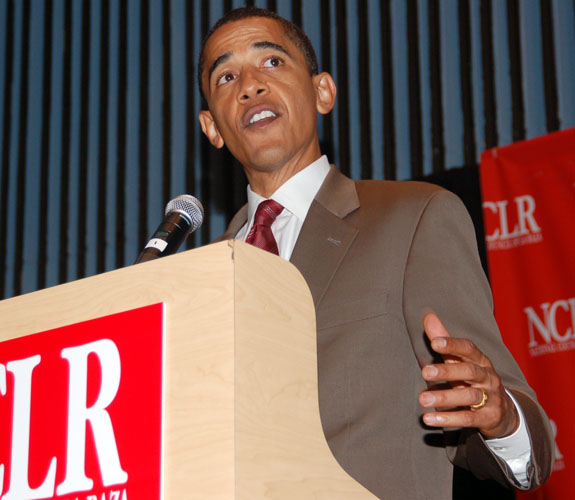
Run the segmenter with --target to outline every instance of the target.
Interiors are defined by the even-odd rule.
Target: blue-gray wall
[[[203,244],[222,232],[229,217],[245,198],[245,180],[227,153],[213,151],[201,136],[197,122],[200,100],[195,84],[194,67],[202,34],[225,10],[247,4],[241,1],[131,0],[0,0],[0,296],[8,297],[131,264],[160,219],[166,200],[186,191],[202,199],[208,212],[203,228],[190,240],[190,247]],[[575,126],[575,0],[269,0],[246,3],[272,9],[302,25],[311,37],[323,68],[334,75],[339,91],[337,109],[320,123],[322,144],[331,161],[355,178],[409,179],[456,167],[477,165],[483,149]]]

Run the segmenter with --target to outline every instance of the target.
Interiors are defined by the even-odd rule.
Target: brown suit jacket
[[[452,335],[470,338],[489,356],[506,386],[518,400],[526,417],[533,448],[533,458],[530,468],[531,486],[539,485],[550,474],[553,454],[551,433],[548,420],[512,357],[503,345],[493,316],[490,289],[480,265],[472,223],[460,200],[449,192],[425,183],[378,181],[353,181],[332,168],[309,210],[291,258],[308,283],[315,303],[317,321],[320,411],[326,437],[332,451],[344,469],[379,497],[387,499],[451,499],[453,462],[472,471],[479,478],[490,478],[512,486],[506,466],[494,457],[477,431],[444,432],[424,427],[421,421],[422,408],[418,404],[418,394],[427,388],[419,370],[433,360],[422,326],[423,315],[430,310],[436,311]],[[247,211],[245,207],[236,214],[222,240],[232,238],[246,221]]]

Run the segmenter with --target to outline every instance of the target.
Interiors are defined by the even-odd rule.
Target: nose
[[[245,70],[241,76],[241,82],[238,98],[241,104],[255,97],[267,94],[269,90],[267,82],[262,79],[262,75],[253,70]]]

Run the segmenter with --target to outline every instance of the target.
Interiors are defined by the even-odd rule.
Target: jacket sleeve
[[[517,364],[503,343],[494,317],[491,292],[479,259],[473,226],[462,202],[452,193],[443,190],[432,192],[422,207],[419,220],[413,235],[405,270],[403,297],[404,316],[412,344],[420,365],[432,363],[434,359],[422,327],[423,316],[430,311],[436,312],[452,336],[470,339],[490,358],[505,387],[513,393],[523,410],[532,447],[532,457],[529,467],[529,488],[533,488],[544,482],[551,473],[553,461],[553,442],[550,424],[533,391],[528,385]],[[517,487],[507,466],[490,451],[479,432],[473,428],[460,431],[445,431],[449,456],[453,463],[469,470],[480,479],[493,479],[509,487]]]

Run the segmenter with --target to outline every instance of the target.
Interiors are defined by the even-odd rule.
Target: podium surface
[[[163,499],[353,499],[376,498],[346,473],[331,454],[322,431],[318,402],[317,355],[314,306],[309,289],[295,267],[282,259],[237,241],[228,241],[122,269],[0,302],[0,340],[4,341],[161,303],[163,307],[164,352],[162,468],[159,472]],[[130,491],[130,478],[121,491]],[[137,335],[131,340],[136,346],[140,340]],[[141,376],[143,385],[146,380],[144,369]]]

